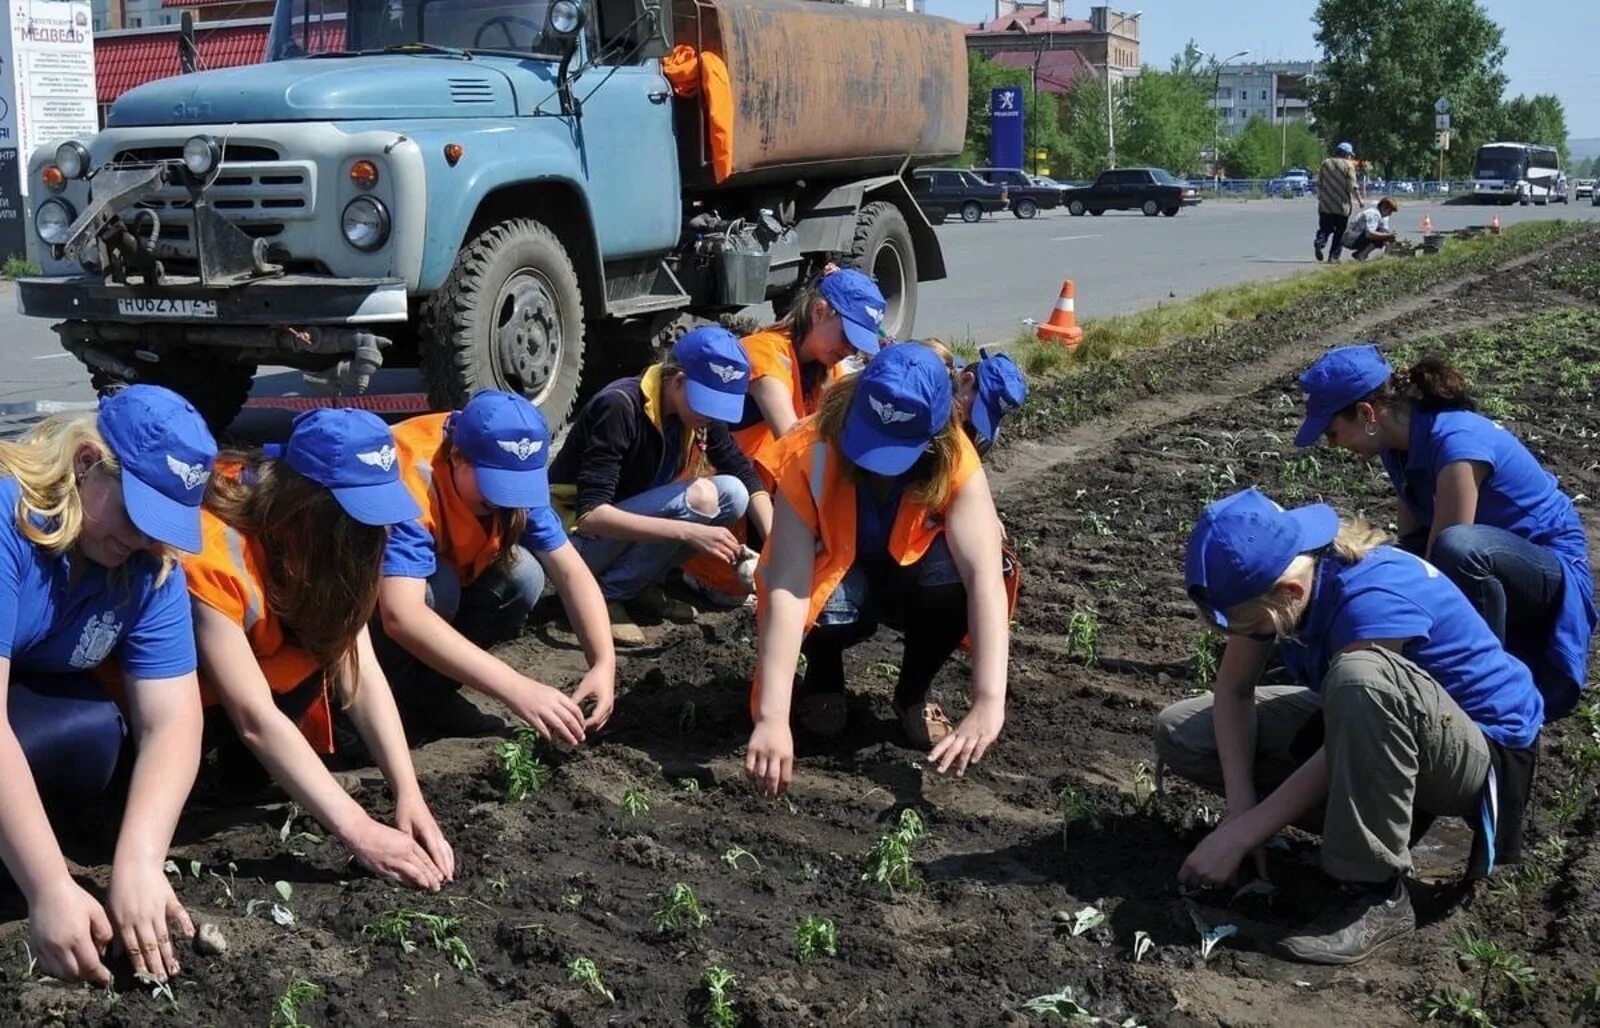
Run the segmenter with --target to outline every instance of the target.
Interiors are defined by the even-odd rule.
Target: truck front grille
[[[215,210],[252,237],[272,238],[281,234],[289,222],[312,220],[315,212],[316,172],[314,162],[272,159],[260,161],[235,160],[238,148],[230,148],[218,175],[206,189],[206,195]],[[194,258],[192,201],[188,190],[179,182],[164,187],[160,193],[118,213],[125,221],[135,225],[139,209],[151,211],[159,217],[161,228],[159,252],[168,259]],[[152,153],[164,148],[152,148],[127,153]]]

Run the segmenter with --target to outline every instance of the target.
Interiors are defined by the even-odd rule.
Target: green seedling
[[[1136,806],[1144,808],[1156,794],[1157,788],[1156,778],[1152,766],[1146,761],[1141,760],[1136,762],[1133,767],[1132,790]]]
[[[1478,996],[1487,1009],[1492,1010],[1501,1005],[1496,999],[1497,995],[1508,1007],[1513,1002],[1526,1002],[1538,980],[1537,971],[1518,955],[1496,942],[1475,936],[1470,929],[1464,927],[1452,947],[1465,965],[1475,966],[1481,975]]]
[[[311,1028],[309,1023],[301,1020],[298,1013],[299,1006],[325,995],[323,987],[304,980],[293,980],[276,999],[273,1006],[270,1022],[271,1028]]]
[[[143,986],[148,988],[152,999],[165,1000],[173,1012],[180,1011],[180,1005],[175,995],[170,981],[160,981],[146,973],[135,973],[135,979]]]
[[[1068,837],[1074,826],[1082,824],[1095,831],[1099,831],[1101,827],[1101,820],[1098,809],[1091,795],[1074,785],[1069,784],[1063,787],[1058,794],[1058,808],[1061,816],[1063,845],[1067,844]]]
[[[1237,927],[1232,924],[1209,926],[1200,918],[1197,912],[1190,909],[1191,919],[1200,937],[1200,953],[1203,961],[1208,961],[1218,944],[1237,933]]]
[[[702,981],[707,993],[708,1001],[703,1021],[706,1028],[736,1028],[741,1020],[731,1001],[731,993],[738,980],[728,969],[713,965],[706,969]]]
[[[897,680],[901,670],[898,664],[888,661],[877,661],[869,665],[867,670],[871,674],[890,680]]]
[[[647,816],[650,811],[650,805],[646,794],[641,790],[629,790],[623,794],[620,803],[621,812],[625,817],[634,818],[641,818]]]
[[[362,933],[383,942],[389,942],[408,954],[414,953],[418,947],[414,932],[419,927],[425,932],[434,949],[445,954],[459,970],[476,972],[477,965],[469,947],[459,935],[460,919],[401,908],[397,908],[384,913],[373,923],[363,927]]]
[[[225,879],[214,870],[210,872],[211,876],[217,879],[224,892],[224,900],[218,904],[225,907],[233,907],[237,905],[236,892],[236,881],[235,876],[238,869],[236,863],[231,861],[225,866],[229,876]]]
[[[862,880],[884,887],[891,896],[897,892],[918,892],[925,883],[914,867],[911,857],[912,848],[927,837],[926,823],[916,810],[908,808],[901,812],[897,829],[879,839],[870,851]]]
[[[1201,630],[1195,637],[1193,652],[1190,662],[1194,680],[1200,685],[1208,687],[1215,682],[1219,666],[1222,646],[1222,641],[1215,631]]]
[[[694,892],[688,884],[680,882],[674,884],[667,893],[664,905],[654,913],[653,918],[657,931],[664,934],[699,930],[709,924],[710,918],[701,908]]]
[[[509,885],[508,879],[506,875],[502,874],[501,875],[489,878],[487,883],[491,890],[497,894],[502,896],[508,891]]]
[[[676,784],[679,790],[686,792],[697,793],[702,789],[698,778],[686,777],[678,780]]]
[[[583,985],[592,991],[603,996],[611,1003],[615,1004],[615,997],[611,989],[606,986],[594,961],[586,957],[578,957],[569,964],[569,980]]]
[[[1154,942],[1147,931],[1135,931],[1132,954],[1135,963],[1141,962],[1144,956],[1154,949]]]
[[[1429,994],[1424,1003],[1424,1020],[1476,1028],[1493,1028],[1493,1022],[1470,990],[1447,987]]]
[[[734,843],[722,855],[722,861],[734,870],[738,870],[740,859],[747,859],[752,863],[757,871],[763,870],[761,863],[751,852]]]
[[[1072,937],[1078,937],[1106,922],[1106,914],[1098,908],[1092,905],[1086,905],[1075,913],[1070,933]]]
[[[796,949],[800,960],[807,961],[825,955],[829,957],[837,956],[837,931],[835,923],[830,919],[820,916],[811,916],[804,919],[796,928]]]
[[[540,738],[533,730],[525,727],[517,729],[514,739],[502,741],[495,750],[505,776],[505,799],[509,802],[520,802],[540,790],[551,774],[551,770],[535,753]]]
[[[1076,999],[1075,992],[1071,986],[1064,986],[1059,992],[1032,998],[1024,1003],[1021,1009],[1028,1013],[1047,1015],[1072,1024],[1092,1025],[1100,1020],[1086,1007]]]
[[[1097,660],[1097,646],[1099,627],[1097,616],[1092,611],[1075,611],[1069,618],[1066,630],[1068,657],[1079,657],[1085,667],[1094,665]]]

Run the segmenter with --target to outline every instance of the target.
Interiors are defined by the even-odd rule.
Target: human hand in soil
[[[963,777],[968,766],[981,760],[1000,733],[1004,720],[1004,704],[979,700],[961,720],[954,731],[930,751],[929,760],[941,774],[953,769],[958,777]]]
[[[385,879],[415,888],[437,891],[447,878],[419,842],[407,832],[390,827],[370,818],[346,842],[360,863],[374,873]]]
[[[100,904],[67,876],[61,881],[31,899],[29,913],[29,944],[45,974],[67,981],[88,981],[98,987],[111,983],[111,975],[101,958],[114,935],[109,920]]]
[[[183,938],[192,939],[195,933],[193,922],[174,892],[170,882],[159,866],[145,866],[129,871],[114,865],[107,901],[109,919],[135,973],[147,975],[161,982],[180,973],[181,969],[169,928],[175,925]]]
[[[1179,883],[1212,888],[1233,884],[1236,879],[1239,865],[1247,850],[1239,841],[1234,827],[1226,821],[1204,838],[1187,857],[1178,874]]]
[[[571,700],[581,708],[587,703],[593,703],[593,710],[584,721],[584,728],[593,732],[604,727],[613,711],[615,699],[615,673],[613,668],[596,667],[591,669],[583,676]]]
[[[758,721],[749,741],[745,763],[747,775],[765,798],[774,799],[785,791],[792,780],[794,757],[793,735],[788,724],[768,721]]]
[[[396,827],[419,843],[442,874],[445,882],[454,881],[455,859],[453,851],[426,802],[418,797],[397,802],[395,815]]]
[[[694,549],[697,553],[707,553],[733,564],[740,558],[741,545],[735,535],[725,527],[686,523],[681,526],[683,534],[683,542]]]
[[[530,678],[525,680],[525,688],[518,693],[510,705],[515,713],[544,738],[568,746],[576,746],[582,743],[585,737],[584,715],[579,703],[559,690]]]

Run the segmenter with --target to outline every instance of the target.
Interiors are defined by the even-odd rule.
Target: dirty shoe
[[[698,613],[691,604],[667,595],[660,586],[653,586],[646,589],[633,600],[631,605],[640,611],[663,620],[681,624],[694,623]]]
[[[1416,930],[1416,917],[1402,877],[1389,884],[1345,886],[1339,890],[1334,909],[1299,933],[1281,939],[1279,945],[1287,957],[1307,963],[1334,965],[1353,964],[1364,960],[1384,945]]]
[[[614,644],[619,647],[636,647],[645,645],[647,640],[643,631],[623,604],[618,601],[608,601],[607,610]]]
[[[939,704],[931,701],[915,705],[899,712],[901,725],[912,745],[925,750],[930,749],[954,732],[954,726]]]

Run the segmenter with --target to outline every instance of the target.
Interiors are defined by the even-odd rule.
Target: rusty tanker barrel
[[[858,177],[896,173],[909,156],[913,166],[949,160],[963,150],[968,97],[966,48],[962,25],[948,19],[813,0],[679,0],[674,12],[675,41],[721,57],[727,66],[733,101],[732,174],[722,186],[738,186],[802,178]],[[684,165],[687,180],[695,184],[709,184],[709,162],[703,125],[690,120]]]

